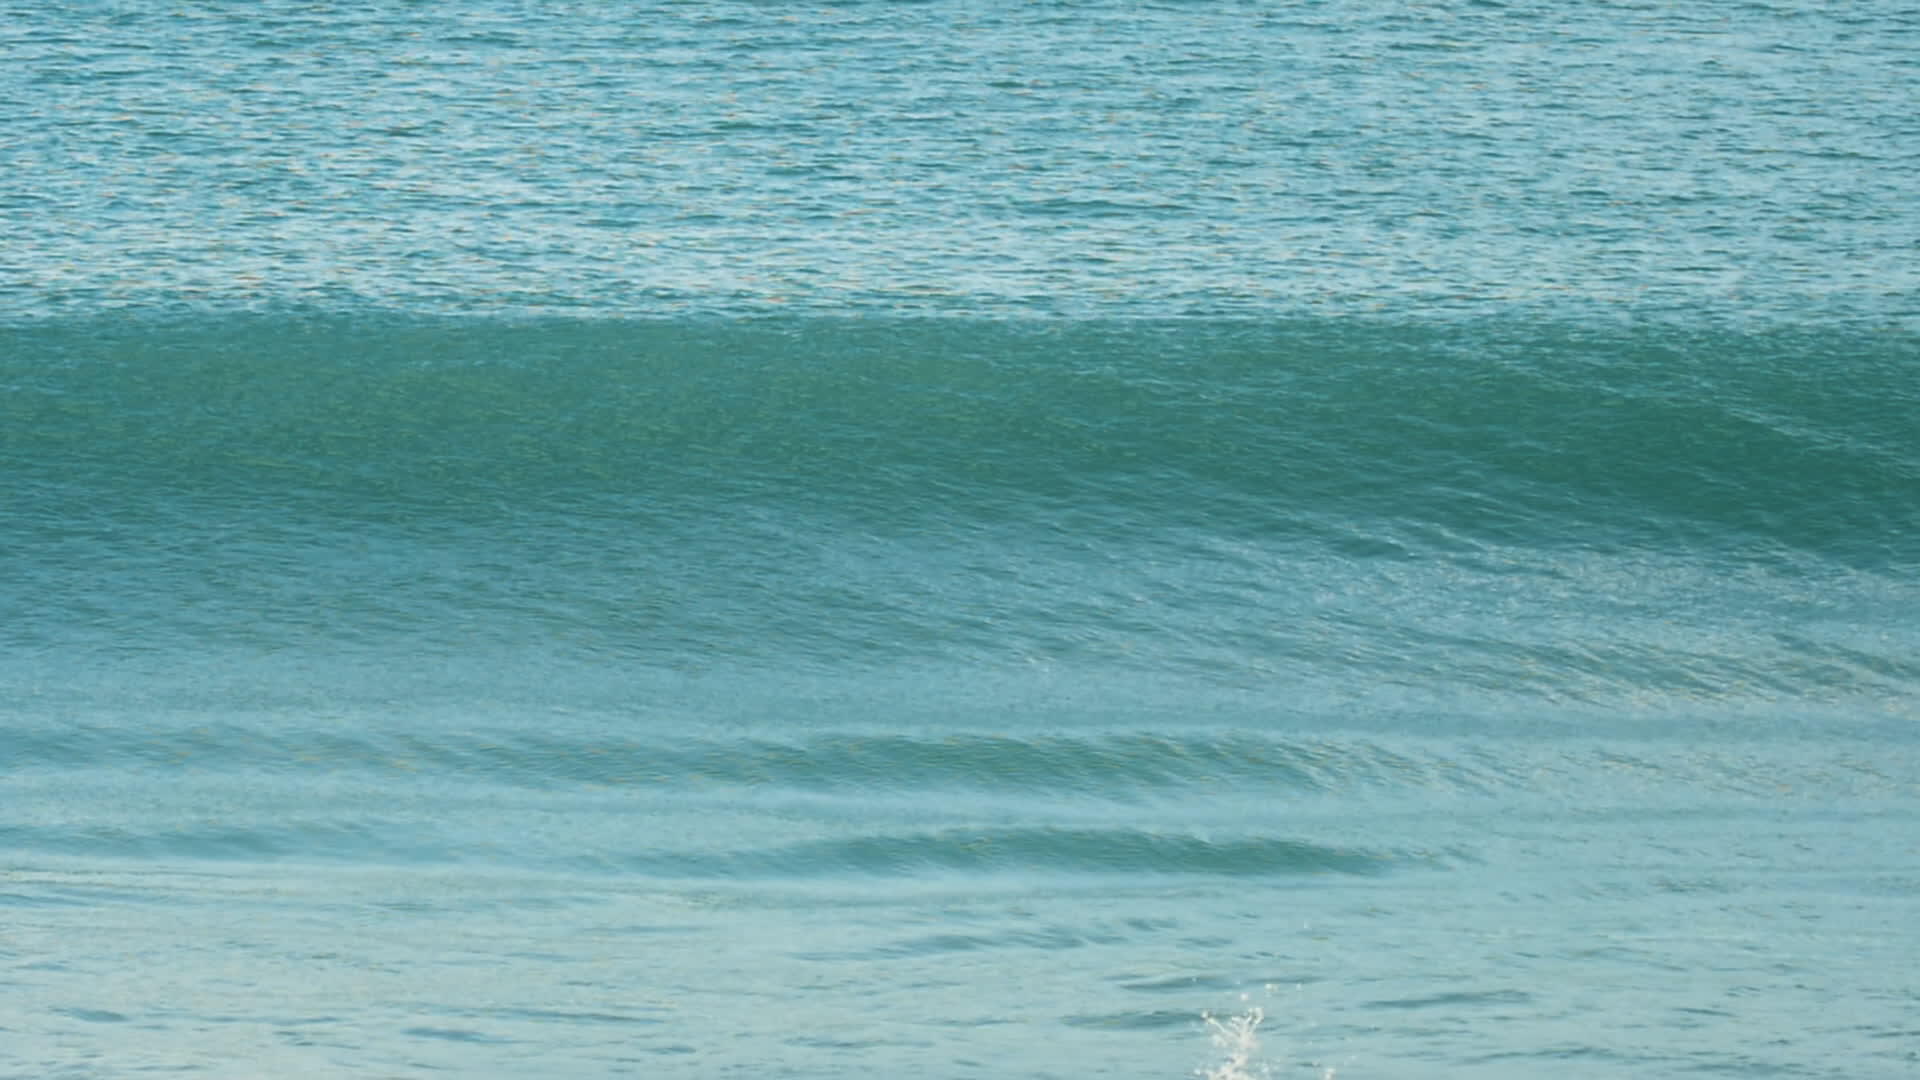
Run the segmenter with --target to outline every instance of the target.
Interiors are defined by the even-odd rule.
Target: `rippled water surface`
[[[1920,19],[1899,5],[1635,4],[164,4],[126,1],[0,12],[0,1077],[476,1077],[1381,1078],[1910,1077],[1920,1066],[1920,740],[1920,441],[1915,290]]]
[[[1920,79],[1920,21],[1900,4],[1854,4],[1827,12],[1761,4],[857,4],[807,8],[758,4],[122,4],[12,13],[5,25],[10,172],[6,308],[36,312],[156,301],[374,303],[459,310],[885,309],[1083,313],[1269,312],[1332,304],[1437,310],[1601,304],[1790,315],[1837,311],[1912,318],[1916,259],[1911,183],[1920,137],[1910,104]]]

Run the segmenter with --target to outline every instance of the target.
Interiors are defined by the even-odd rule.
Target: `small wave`
[[[1115,806],[1226,797],[1320,800],[1585,794],[1597,803],[1625,793],[1640,799],[1663,790],[1777,797],[1870,797],[1904,791],[1920,776],[1920,762],[1901,747],[1782,742],[1709,745],[1602,739],[1471,739],[1269,733],[1239,729],[1099,730],[1016,735],[955,729],[922,733],[820,731],[783,737],[633,737],[614,733],[530,733],[521,728],[406,732],[382,717],[319,717],[148,727],[137,735],[118,725],[0,718],[0,745],[12,770],[142,770],[157,774],[406,777],[418,780],[553,791],[620,791],[686,798],[916,799],[929,793]],[[596,722],[602,729],[635,726],[644,719],[610,716]]]
[[[982,828],[870,835],[757,850],[702,855],[658,854],[605,859],[605,863],[626,871],[684,877],[809,876],[1025,873],[1152,875],[1196,875],[1254,877],[1330,874],[1372,875],[1425,860],[1418,856],[1258,836],[1211,838],[1194,834],[1140,829]]]

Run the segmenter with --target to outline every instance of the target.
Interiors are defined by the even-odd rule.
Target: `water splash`
[[[1244,1012],[1223,1018],[1208,1012],[1201,1013],[1212,1047],[1225,1058],[1219,1064],[1195,1069],[1194,1075],[1202,1080],[1268,1080],[1274,1075],[1271,1063],[1257,1060],[1261,1045],[1258,1029],[1266,1018],[1264,1007],[1249,1004]],[[1319,1074],[1318,1080],[1335,1080],[1335,1068],[1325,1066]],[[1249,996],[1242,994],[1240,999],[1245,1003]]]
[[[1225,1060],[1218,1065],[1197,1069],[1194,1074],[1204,1080],[1250,1080],[1271,1075],[1271,1068],[1264,1064],[1257,1066],[1257,1071],[1248,1071],[1259,1048],[1258,1028],[1265,1018],[1264,1009],[1253,1005],[1243,1014],[1221,1018],[1205,1012],[1201,1014],[1213,1047],[1225,1055]]]

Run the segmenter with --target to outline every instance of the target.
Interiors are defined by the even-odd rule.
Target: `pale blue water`
[[[0,1077],[474,1077],[1383,1078],[1908,1077],[1920,1072],[1920,585],[1920,225],[1920,18],[1898,5],[1433,4],[119,4],[0,11],[0,983]]]

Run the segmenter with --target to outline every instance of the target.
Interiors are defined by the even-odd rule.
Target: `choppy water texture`
[[[784,307],[1100,313],[1253,312],[1325,303],[1433,310],[1591,303],[1914,316],[1917,229],[1910,177],[1920,165],[1920,20],[1906,4],[1860,2],[1825,12],[1757,3],[851,4],[822,8],[744,4],[174,4],[123,2],[9,11],[0,89],[9,149],[4,308],[38,312],[168,300],[374,302],[464,310]]]
[[[1920,716],[1920,393],[1915,295],[1920,20],[1898,6],[1531,4],[163,5],[125,2],[0,12],[0,960],[0,1077],[252,1076],[1158,1078],[1910,1077],[1920,1066]]]

